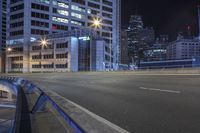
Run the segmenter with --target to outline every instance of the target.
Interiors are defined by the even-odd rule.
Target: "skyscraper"
[[[136,47],[140,46],[139,45],[139,34],[140,32],[143,28],[143,22],[141,16],[137,15],[132,15],[130,18],[129,25],[127,30],[128,40],[128,53],[130,62],[132,62],[133,64],[134,60],[134,59],[137,54]]]
[[[142,17],[138,15],[133,15],[130,17],[129,26],[127,30],[128,38],[128,49],[129,59],[131,63],[135,63],[142,58],[143,52],[146,49],[153,43],[155,34],[153,28],[144,28],[144,23],[143,25]]]
[[[4,61],[5,63],[4,59],[4,55],[3,51],[5,50],[6,38],[6,5],[7,1],[5,0],[1,0],[0,3],[0,72],[5,71],[3,70],[4,68]]]
[[[101,25],[96,30],[99,35],[108,43],[112,43],[112,46],[114,54],[114,60],[116,63],[119,59],[119,55],[120,21],[120,0],[59,0],[11,0],[8,4],[8,13],[9,11],[8,20],[9,20],[7,26],[8,29],[7,42],[10,45],[16,45],[22,43],[24,44],[23,51],[23,67],[28,69],[28,58],[27,53],[29,45],[28,44],[36,39],[42,35],[60,32],[77,29],[89,28],[93,28],[93,23],[94,19],[98,19],[101,21]]]
[[[1,0],[0,3],[0,12],[1,10],[0,15],[0,21],[1,19],[0,24],[0,40],[1,48],[3,44],[4,46],[6,42],[6,0]]]

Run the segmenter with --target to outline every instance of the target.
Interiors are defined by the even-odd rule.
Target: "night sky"
[[[197,5],[199,5],[200,0],[122,0],[122,25],[123,27],[128,25],[129,18],[131,14],[135,14],[142,15],[143,20],[145,27],[153,27],[155,31],[157,36],[160,34],[165,34],[169,35],[170,39],[171,40],[175,39],[177,35],[178,32],[183,32],[185,35],[187,32],[187,27],[190,26],[191,28],[192,34],[196,36],[198,32],[198,19],[197,17],[198,13],[197,9]]]

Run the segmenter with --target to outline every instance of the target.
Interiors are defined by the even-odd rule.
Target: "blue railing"
[[[20,88],[18,87],[24,88],[26,93],[34,93],[38,92],[39,94],[39,96],[35,104],[32,109],[31,113],[34,114],[39,111],[45,106],[48,101],[52,107],[59,113],[66,122],[73,130],[76,133],[85,133],[85,132],[81,127],[81,126],[74,121],[59,105],[44,91],[35,85],[33,84],[29,81],[22,78],[0,77],[0,79],[11,82],[14,86],[18,88],[18,90],[20,90]],[[20,109],[19,104],[17,104],[15,120],[14,119],[13,131],[11,132],[16,133],[18,133],[18,124],[20,123],[17,123],[20,116],[19,111]],[[21,101],[20,100],[20,96],[19,92],[22,93],[19,91],[18,92],[18,96],[17,101]],[[18,103],[20,102],[16,102]]]
[[[4,77],[0,77],[0,84],[7,87],[7,89],[9,89],[12,93],[13,94],[17,97],[16,98],[15,100],[17,101],[10,103],[12,102],[8,102],[2,101],[1,104],[1,108],[10,109],[14,109],[15,111],[15,116],[14,118],[10,118],[6,120],[0,122],[0,125],[3,126],[6,124],[7,128],[7,131],[10,133],[16,133],[14,127],[15,129],[16,125],[15,127],[17,119],[16,115],[17,117],[17,105],[16,105],[18,102],[18,89],[16,85],[15,83],[14,85],[14,80],[15,78]]]

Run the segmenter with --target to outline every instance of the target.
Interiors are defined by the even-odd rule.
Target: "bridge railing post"
[[[42,92],[36,102],[32,109],[31,113],[33,114],[37,112],[41,112],[45,110],[45,107],[48,99],[46,95]]]

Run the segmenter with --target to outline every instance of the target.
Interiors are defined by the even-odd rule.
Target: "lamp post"
[[[55,73],[56,69],[55,62],[56,56],[55,51],[56,53],[56,46],[54,42],[54,39],[52,42],[53,47],[52,45],[53,49],[53,68]],[[43,50],[46,45],[46,48],[48,44],[48,40],[44,39],[42,40],[41,41],[41,47],[42,45],[41,51],[41,55],[42,53],[42,48]],[[42,59],[42,58],[41,57],[41,59]]]
[[[112,37],[112,33],[109,32],[109,40],[110,54],[110,69],[111,71],[112,59],[112,42],[111,41]],[[99,28],[102,24],[101,22],[102,20],[98,18],[97,18],[93,20],[93,25],[95,28],[95,29]],[[106,29],[110,31],[110,29],[108,28]]]
[[[98,28],[100,28],[101,25],[101,20],[97,18],[95,18],[93,19],[93,24],[92,24],[92,27],[94,27],[94,29],[96,29],[97,30]],[[96,66],[96,69],[99,68],[99,65],[100,65],[99,56],[97,60],[97,65],[98,65],[98,67]],[[97,70],[96,71],[97,71]]]
[[[5,63],[4,67],[6,67],[4,69],[6,73],[10,70],[8,69],[11,69],[11,67],[7,67],[8,61],[10,61],[6,58],[8,57],[7,54],[13,50],[11,47],[7,47],[6,49],[5,47],[3,52],[2,50],[2,56],[4,53],[5,57],[5,61],[4,59]]]
[[[40,43],[41,48],[40,53],[40,60],[41,70],[42,68],[41,72],[43,72],[42,58],[42,50],[43,50],[46,45],[47,47],[48,42],[45,38],[41,40]]]
[[[7,73],[9,70],[12,70],[12,69],[10,65],[13,63],[11,62],[12,60],[10,60],[7,58],[8,57],[8,53],[11,53],[11,52],[18,52],[12,48],[10,47],[6,47],[1,49],[2,49],[5,51],[2,51],[2,54],[4,54],[5,60],[4,61],[5,61],[5,65],[4,66],[5,67],[4,70]],[[19,66],[17,66],[18,71],[20,71],[20,65]],[[8,63],[10,63],[10,65]],[[7,65],[9,65],[7,66]],[[8,70],[8,69],[10,69]],[[9,61],[10,61],[10,62]],[[9,67],[10,66],[10,67]]]

